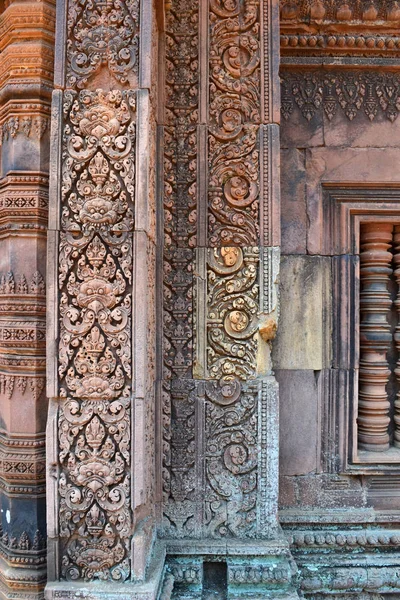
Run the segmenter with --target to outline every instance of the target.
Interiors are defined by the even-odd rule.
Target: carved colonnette
[[[392,240],[393,226],[391,223],[361,225],[360,240],[360,277],[361,281],[360,304],[361,319],[360,328],[360,359],[359,382],[358,425],[359,446],[364,449],[375,451],[389,449],[389,403],[386,390],[390,374],[387,356],[391,341],[390,325],[387,319],[391,304],[389,289],[389,279],[392,272],[391,266],[392,258],[390,250]]]
[[[155,505],[154,488],[155,454],[155,405],[154,393],[155,297],[154,166],[154,107],[157,98],[151,82],[156,50],[150,39],[155,32],[153,7],[135,0],[82,2],[77,0],[59,1],[59,48],[52,117],[51,230],[48,257],[50,292],[48,302],[49,325],[48,346],[48,394],[50,398],[48,429],[48,490],[49,582],[45,592],[50,597],[72,597],[81,584],[92,585],[96,597],[110,593],[152,599],[157,595],[163,563],[162,550],[155,548]],[[150,72],[145,70],[146,61],[150,61]]]
[[[5,2],[0,17],[0,98],[0,142],[1,162],[0,185],[0,414],[1,419],[0,442],[0,483],[2,508],[0,554],[0,584],[2,597],[42,598],[46,577],[45,466],[45,423],[47,406],[45,398],[46,236],[48,213],[48,157],[49,123],[54,55],[55,3],[51,1],[29,2]]]

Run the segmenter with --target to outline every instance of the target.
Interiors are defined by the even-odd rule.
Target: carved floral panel
[[[139,0],[69,0],[68,5],[67,75],[67,87],[82,89],[94,75],[98,74],[105,64],[111,74],[120,84],[128,84],[133,87],[138,68],[139,26]]]
[[[245,390],[235,377],[225,376],[218,382],[206,382],[205,387],[206,394],[205,413],[205,433],[206,437],[205,462],[206,495],[205,500],[205,532],[211,537],[254,537],[256,532],[257,467],[258,459],[258,398],[257,385]]]
[[[281,76],[282,86],[282,95],[281,110],[283,118],[287,121],[293,116],[295,110],[299,110],[301,114],[308,122],[317,114],[324,112],[329,121],[341,113],[351,121],[361,116],[367,117],[371,121],[378,117],[383,116],[392,122],[396,120],[400,111],[400,78],[397,73],[368,71],[362,71],[326,72],[308,71],[300,73],[283,72]]]
[[[208,353],[207,357],[209,377],[218,380],[226,376],[245,381],[255,376],[257,348],[258,316],[259,306],[259,286],[258,282],[259,260],[259,247],[240,248],[232,246],[208,250],[208,265],[207,269],[208,291],[207,326]]]
[[[131,341],[132,241],[134,206],[135,93],[131,92],[65,92],[63,105],[64,121],[62,183],[62,206],[59,261],[60,316],[59,366],[60,396],[59,426],[60,468],[59,488],[60,498],[60,534],[64,541],[62,576],[68,579],[111,579],[121,582],[130,576],[129,553],[132,519],[130,504],[130,436],[131,422],[130,399],[132,390]]]
[[[210,124],[208,144],[209,181],[208,192],[209,215],[208,220],[210,246],[233,245],[250,245],[256,243],[258,238],[259,188],[258,184],[259,176],[258,126],[260,122],[261,89],[260,76],[260,28],[259,2],[255,0],[236,0],[229,2],[210,0],[210,97],[209,116]]]

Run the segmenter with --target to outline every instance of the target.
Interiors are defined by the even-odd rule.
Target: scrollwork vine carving
[[[219,379],[224,376],[233,375],[239,379],[245,380],[254,376],[255,370],[257,346],[256,336],[258,324],[258,293],[259,289],[258,280],[259,251],[257,247],[252,247],[243,249],[234,246],[208,250],[208,304],[207,327],[208,349],[208,369],[210,376],[214,379]]]
[[[206,399],[206,436],[207,440],[205,452],[206,489],[205,510],[205,528],[210,537],[251,537],[255,535],[256,526],[257,462],[257,389],[243,389],[239,381],[234,376],[225,376],[218,382],[209,382],[205,383]]]
[[[260,122],[260,57],[259,4],[257,0],[226,2],[211,0],[210,5],[210,120],[211,124],[209,138],[209,241],[211,246],[231,245],[250,245],[258,239],[259,172],[259,154],[257,146],[258,126]]]

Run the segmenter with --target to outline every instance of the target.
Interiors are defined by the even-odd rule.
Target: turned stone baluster
[[[360,333],[359,405],[358,412],[358,437],[360,449],[375,451],[386,451],[389,447],[389,405],[386,388],[390,374],[387,358],[387,352],[391,343],[391,332],[387,317],[391,307],[391,301],[388,285],[392,270],[391,266],[392,256],[389,250],[392,239],[393,225],[386,223],[369,223],[361,225],[360,253],[360,276],[361,280],[360,309],[361,314]]]
[[[394,444],[396,447],[400,447],[400,226],[395,226],[394,231],[394,263],[395,267],[394,274],[398,286],[397,295],[395,302],[398,316],[394,338],[398,354],[398,358],[395,370],[395,372],[398,390],[396,395],[394,420],[395,424],[394,440]]]

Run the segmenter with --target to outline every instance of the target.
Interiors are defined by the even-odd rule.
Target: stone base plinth
[[[168,540],[167,545],[168,553],[165,580],[168,576],[173,578],[172,600],[191,600],[203,598],[223,598],[229,600],[246,600],[271,599],[294,600],[298,598],[294,583],[294,579],[297,569],[286,541],[283,537],[272,540]]]
[[[64,581],[60,582],[50,582],[46,585],[44,598],[48,600],[63,599],[68,600],[72,599],[91,600],[158,600],[160,593],[164,570],[165,560],[165,552],[163,546],[159,546],[154,550],[153,559],[148,571],[146,580],[142,582],[126,582],[120,584],[116,582],[68,582]]]

